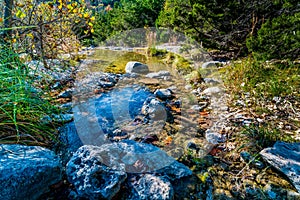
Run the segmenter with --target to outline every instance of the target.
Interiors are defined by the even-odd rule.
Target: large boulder
[[[44,193],[49,189],[49,186],[55,184],[61,180],[61,166],[59,158],[51,151],[42,147],[33,146],[13,145],[0,145],[0,163],[1,161],[0,170],[0,199],[31,199],[37,199]]]
[[[78,197],[93,199],[97,199],[101,198],[110,199],[120,194],[121,185],[126,185],[127,191],[123,195],[128,199],[172,199],[174,193],[171,183],[178,181],[182,178],[192,175],[191,170],[168,155],[157,147],[150,144],[140,143],[130,140],[126,140],[116,143],[110,143],[99,146],[86,145],[79,148],[67,165],[67,172],[68,180],[74,185]],[[127,175],[130,178],[125,182]]]
[[[128,62],[126,65],[125,69],[126,73],[133,73],[144,74],[149,72],[149,70],[148,66],[144,64],[139,62],[131,61],[132,62]]]
[[[100,158],[102,148],[96,146],[87,145],[80,147],[70,160],[67,165],[66,171],[69,182],[73,184],[76,190],[77,197],[82,198],[86,198],[91,200],[104,199],[111,199],[119,192],[121,185],[126,179],[127,175],[124,171],[114,170],[104,165]]]
[[[267,148],[261,151],[260,154],[263,158],[265,160],[277,169],[286,175],[294,185],[298,192],[300,192],[300,143],[294,143],[276,142],[273,148]]]

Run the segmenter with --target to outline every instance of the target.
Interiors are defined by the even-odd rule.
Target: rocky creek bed
[[[84,60],[77,69],[56,71],[48,75],[52,83],[53,93],[66,111],[62,116],[56,116],[57,120],[67,122],[60,130],[60,143],[51,151],[41,147],[28,147],[20,145],[0,145],[1,174],[0,179],[0,199],[250,199],[300,199],[300,143],[292,144],[277,142],[273,148],[264,149],[259,156],[248,151],[246,147],[239,145],[234,136],[239,127],[262,122],[238,109],[228,106],[229,97],[219,77],[211,73],[211,76],[199,77],[193,72],[184,77],[171,67],[164,66],[160,63],[142,63],[131,60],[124,66],[125,74],[106,73],[97,65],[100,61],[94,58]],[[218,70],[214,61],[202,64],[203,70]],[[40,71],[47,71],[41,66]]]

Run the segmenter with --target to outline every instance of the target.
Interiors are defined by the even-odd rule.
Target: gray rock
[[[185,86],[186,91],[187,90],[191,90],[193,88],[192,85],[189,84]]]
[[[202,68],[205,69],[210,68],[217,67],[217,65],[222,64],[226,64],[226,62],[214,61],[210,61],[206,62],[202,64]]]
[[[110,199],[118,193],[127,176],[126,172],[131,175],[127,182],[128,189],[126,192],[126,199],[172,199],[174,192],[171,183],[175,183],[185,177],[192,176],[192,171],[187,167],[166,154],[165,152],[150,144],[140,143],[130,140],[123,140],[122,142],[114,143],[108,143],[101,146],[96,146],[86,145],[79,148],[67,165],[67,172],[68,180],[75,186],[76,190],[77,196],[90,199],[97,199],[101,198]],[[144,175],[137,175],[141,173],[148,173]]]
[[[102,147],[90,146],[86,145],[79,148],[68,163],[67,166],[66,171],[68,179],[74,186],[77,194],[79,198],[85,198],[93,200],[102,199],[111,199],[119,192],[121,185],[126,179],[127,175],[124,171],[120,171],[114,170],[106,166],[102,163],[100,158],[101,154],[101,150],[103,151]]]
[[[181,179],[184,177],[187,177],[192,175],[192,171],[187,167],[183,164],[176,161],[174,161],[174,162],[163,168],[157,171],[157,173],[161,174],[168,178],[171,182]]]
[[[294,143],[276,142],[274,146],[275,147],[267,148],[265,149],[260,152],[260,154],[263,158],[265,160],[277,169],[286,175],[294,185],[298,192],[300,192],[300,143]]]
[[[0,163],[1,161],[0,170],[0,199],[22,199],[27,200],[36,199],[44,193],[48,191],[49,186],[58,182],[61,180],[61,166],[59,158],[51,151],[47,149],[40,147],[34,146],[12,145],[0,145]]]
[[[154,94],[160,99],[164,100],[169,99],[172,97],[172,93],[170,89],[157,89]]]
[[[139,62],[131,61],[132,62],[128,62],[126,65],[125,69],[126,73],[136,73],[141,74],[148,73],[149,71],[149,70],[148,66]]]
[[[203,94],[208,95],[212,95],[222,93],[223,91],[221,88],[217,87],[212,87],[205,89],[203,92]]]
[[[135,73],[127,73],[123,75],[123,77],[128,78],[138,78],[141,76],[139,74]]]
[[[200,111],[204,109],[206,106],[207,108],[208,103],[206,102],[201,102],[200,105],[195,105],[191,106],[191,109],[195,111]]]
[[[63,110],[64,110],[64,111],[69,113],[72,112],[73,103],[71,102],[67,102],[69,103],[62,104],[58,107]]]
[[[48,115],[41,118],[41,121],[46,124],[48,124],[52,122],[65,123],[72,121],[74,116],[73,114],[53,114],[50,116]]]
[[[146,77],[149,78],[166,79],[164,78],[166,77],[170,77],[171,75],[169,71],[158,71],[160,72],[155,72],[147,74]]]
[[[63,165],[66,165],[67,163],[71,158],[73,154],[77,151],[79,147],[83,146],[83,144],[77,133],[76,127],[74,122],[70,122],[59,128],[59,138],[60,142],[58,146],[59,148],[60,156],[62,160]]]
[[[55,122],[62,123],[66,123],[72,121],[74,116],[73,114],[58,114],[60,115],[53,114],[52,117]]]
[[[115,84],[116,83],[104,81],[100,81],[98,84],[98,86],[105,88],[113,87]]]
[[[68,89],[66,90],[61,92],[57,97],[60,98],[71,98],[72,97],[72,93],[73,93],[72,89]]]
[[[204,78],[204,82],[207,84],[210,84],[215,85],[220,84],[220,81],[216,80],[213,78]]]
[[[247,163],[252,159],[252,157],[250,153],[245,151],[244,151],[240,153],[240,155],[243,161]]]
[[[145,102],[142,108],[142,114],[146,115],[147,116],[152,120],[156,121],[161,120],[166,121],[167,119],[168,114],[166,109],[164,105],[159,101],[156,99],[151,99],[150,102]]]
[[[222,143],[226,141],[226,140],[225,136],[219,133],[214,132],[210,132],[209,129],[207,132],[206,130],[205,137],[206,139],[209,143],[216,144]]]
[[[126,199],[131,200],[146,200],[150,199],[157,200],[166,200],[173,199],[174,193],[174,192],[173,188],[171,184],[166,178],[155,176],[151,174],[146,174],[138,176],[133,176],[132,178],[128,180],[128,186],[130,189],[129,193]]]
[[[62,86],[62,85],[58,80],[57,82],[50,87],[50,88],[55,90],[61,88]]]

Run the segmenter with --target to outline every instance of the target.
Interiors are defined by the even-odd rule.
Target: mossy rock
[[[124,74],[125,72],[125,67],[127,63],[131,61],[135,61],[143,63],[146,63],[147,59],[145,55],[140,54],[132,52],[127,52],[120,56],[106,67],[104,71],[109,73]]]

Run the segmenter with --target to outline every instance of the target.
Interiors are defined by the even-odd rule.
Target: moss
[[[173,63],[173,66],[179,73],[184,75],[187,74],[191,73],[193,71],[193,67],[191,66],[191,62],[190,62],[184,58],[178,55],[175,55],[175,59]]]
[[[131,61],[135,61],[143,63],[146,63],[147,61],[147,59],[145,55],[140,54],[132,52],[127,52],[119,57],[114,61],[107,66],[104,71],[107,72],[112,73],[121,74],[125,73],[125,67],[127,63]]]

